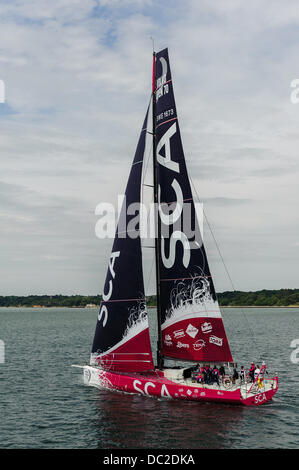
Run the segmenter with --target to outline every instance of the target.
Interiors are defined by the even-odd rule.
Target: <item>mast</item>
[[[152,126],[153,148],[153,183],[154,197],[155,219],[155,257],[156,279],[156,293],[157,315],[158,334],[157,349],[157,365],[159,369],[163,369],[164,363],[162,352],[162,340],[161,317],[160,287],[159,251],[158,214],[158,192],[157,175],[156,152],[156,108],[155,85],[155,67],[156,55],[153,50],[153,66],[152,89]]]

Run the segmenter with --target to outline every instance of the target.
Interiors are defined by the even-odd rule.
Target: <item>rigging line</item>
[[[204,210],[203,209],[204,216],[211,234],[212,236],[218,252],[224,267],[227,275],[231,284],[233,291],[236,292],[236,289],[233,282],[227,267],[216,239],[212,229],[209,222],[206,214]],[[258,347],[254,337],[254,333],[252,328],[246,315],[242,306],[240,306],[240,311],[241,309],[242,314],[246,321],[249,329],[250,331],[251,337],[253,341],[255,344],[255,348],[259,355],[261,360],[261,355]]]
[[[146,300],[145,296],[144,298],[140,298],[126,299],[107,300],[102,300],[102,303],[106,303],[123,302],[140,301],[144,302]]]
[[[146,284],[146,293],[148,292],[150,284],[152,278],[153,270],[155,263],[155,257],[152,257],[151,266],[148,277]],[[149,222],[150,214],[148,214],[147,219],[147,227],[149,227]],[[152,193],[151,202],[152,204],[154,197],[154,193]],[[155,246],[151,247],[149,248],[155,248]]]
[[[150,282],[152,278],[152,275],[154,266],[155,258],[153,257],[152,259],[151,266],[148,276],[147,281],[145,287],[145,298],[147,298],[149,289]]]
[[[226,264],[223,257],[219,246],[217,242],[214,234],[205,212],[203,208],[203,213],[210,232],[211,234],[222,262],[229,280],[231,285],[234,292],[236,292],[236,290]],[[246,321],[251,334],[252,339],[255,344],[255,348],[260,358],[261,361],[262,359],[259,349],[255,340],[253,329],[252,329],[247,317],[242,306],[240,306],[241,311]],[[190,176],[190,180],[196,195],[199,203],[200,199],[194,183],[192,178]]]
[[[150,159],[152,152],[152,141],[151,144],[149,148],[147,153],[148,153],[147,157],[145,161],[145,165],[143,165],[142,185],[145,186],[151,186],[144,183],[146,175],[147,175],[148,167]]]
[[[153,187],[153,185],[145,184],[144,182],[147,175],[148,169],[148,167],[152,154],[153,141],[151,140],[150,146],[147,150],[147,156],[145,160],[145,164],[143,165],[142,180],[141,182],[142,186],[146,186],[154,188]],[[147,279],[145,283],[145,299],[148,292],[150,283],[152,278],[152,274],[154,266],[155,260],[153,256],[150,269]],[[149,225],[150,213],[148,213],[147,216],[147,222],[146,220],[147,228]],[[143,195],[143,191],[141,188],[141,202],[143,203],[144,198]],[[150,202],[152,205],[154,197],[154,193],[152,191],[151,202]],[[142,248],[145,248],[147,246],[142,245]],[[151,134],[153,133],[147,132]]]
[[[148,166],[152,152],[152,147],[153,143],[151,141],[151,143],[146,161],[144,166],[143,167],[143,171],[141,185],[141,203],[143,204],[144,199],[144,195],[143,186],[145,186],[153,188],[153,185],[143,183],[147,175],[148,167]],[[146,228],[150,227],[149,226],[150,212],[150,210],[147,215],[146,224]],[[152,192],[152,194],[150,203],[152,205],[154,196]],[[140,228],[140,232],[142,233],[142,231]]]
[[[151,158],[152,153],[152,149],[153,143],[152,139],[150,139],[150,145],[147,143],[148,139],[146,139],[145,146],[146,144],[146,148],[147,156],[143,165],[142,179],[141,183],[144,184],[145,178],[148,170],[148,166]],[[146,129],[147,129],[147,134],[152,134],[152,132],[148,130],[149,126],[149,116],[148,117]],[[151,107],[152,99],[152,93],[149,102],[149,110]],[[150,110],[149,112],[150,115]]]
[[[161,84],[163,85],[161,85],[155,89],[155,94],[159,89],[160,91],[160,87],[161,88],[165,85],[173,81],[171,80],[173,79],[170,79],[164,83]]]
[[[171,119],[170,119],[161,123],[156,126],[156,128],[160,127],[160,126],[170,122],[179,119],[176,117]]]
[[[99,354],[98,357],[104,357],[104,355],[114,355],[112,356],[121,355],[150,355],[150,353],[146,352],[113,352],[109,353],[109,352],[107,353]]]
[[[151,267],[149,273],[145,288],[146,293],[147,293],[149,289],[149,287],[152,277],[153,270],[155,263],[155,257],[152,257]],[[147,227],[149,226],[149,222],[150,214],[148,214],[147,219]],[[152,204],[154,197],[154,193],[152,193],[151,202]],[[155,246],[154,246],[150,248],[155,248]],[[145,294],[145,295],[146,296],[148,294]]]
[[[147,170],[151,155],[152,151],[152,140],[151,142],[149,150],[148,148],[147,141],[145,141],[145,144],[144,157],[147,152],[147,154],[146,158],[143,158],[143,164],[142,171],[141,184],[144,185],[145,175],[146,177]],[[149,115],[147,121],[146,126],[147,127],[141,130],[146,130],[146,133],[149,133],[148,128]],[[149,102],[149,110],[152,99],[152,96],[151,95]],[[141,199],[143,199],[143,195],[141,190]]]
[[[155,49],[154,46],[154,39],[151,35],[150,38],[152,42],[153,50],[153,54]]]
[[[211,276],[193,276],[191,277],[175,278],[162,278],[159,280],[164,281],[170,281],[183,280],[187,280],[201,278],[211,278]]]
[[[121,359],[107,358],[105,358],[105,356],[100,357],[99,361],[100,360],[108,360],[110,364],[111,363],[114,362],[123,362],[127,363],[132,362],[136,363],[139,362],[144,362],[149,363],[152,361],[148,360],[137,360],[139,359],[130,360],[124,359],[126,360]],[[104,365],[105,367],[105,363],[104,361]],[[113,365],[112,363],[111,365]]]

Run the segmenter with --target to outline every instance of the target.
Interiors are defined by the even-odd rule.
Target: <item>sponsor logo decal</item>
[[[173,334],[175,339],[177,339],[185,336],[184,330],[182,329],[174,331],[174,333]]]
[[[206,344],[204,340],[200,339],[198,340],[194,343],[193,344],[193,349],[197,351],[197,350],[201,350],[205,345]]]
[[[194,339],[197,334],[199,330],[191,324],[189,324],[186,330],[186,333],[191,337]]]
[[[176,347],[179,348],[189,348],[189,344],[186,344],[179,342],[178,341]]]
[[[218,346],[222,346],[223,342],[223,338],[219,338],[215,336],[210,336],[209,338],[209,342]]]
[[[168,333],[166,336],[165,334],[164,340],[164,344],[169,347],[171,347],[173,344],[171,340],[171,337]]]
[[[206,322],[202,324],[201,323],[201,328],[202,332],[206,334],[206,333],[210,333],[212,330],[212,326],[210,322]]]

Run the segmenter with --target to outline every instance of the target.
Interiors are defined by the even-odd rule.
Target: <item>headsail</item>
[[[162,352],[164,356],[186,360],[217,362],[233,362],[223,323],[198,223],[184,156],[177,116],[167,48],[156,54],[156,107],[156,149],[159,203],[158,232],[160,251],[160,259],[159,263],[162,341]]]
[[[148,112],[147,110],[126,189],[125,196],[116,233],[111,255],[96,327],[91,357],[91,365],[97,364],[106,369],[114,371],[122,371],[133,372],[150,370],[154,368],[153,364],[145,299],[143,275],[139,219],[135,215],[128,215],[127,209],[131,203],[140,203],[142,170],[145,147]]]

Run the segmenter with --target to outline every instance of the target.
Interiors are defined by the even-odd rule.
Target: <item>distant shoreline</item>
[[[264,289],[256,292],[233,291],[217,292],[218,305],[222,308],[299,308],[299,289],[290,289],[268,290]],[[58,294],[50,295],[46,294],[40,295],[30,294],[32,295],[0,295],[0,307],[29,308],[99,308],[102,301],[102,295],[81,295],[77,294],[71,295],[66,295]],[[141,302],[146,302],[148,308],[156,308],[157,299],[156,295],[146,295],[144,299],[140,299]]]
[[[216,294],[220,308],[299,308],[299,289],[288,289],[284,288],[277,290],[268,290],[264,289],[259,291],[231,291],[219,292]],[[64,295],[60,294],[50,295],[46,294],[42,295],[35,295],[31,294],[26,296],[8,295],[0,296],[0,307],[29,308],[98,308],[102,301],[102,295],[81,295],[77,294],[71,295]],[[145,300],[148,308],[155,307],[157,300],[156,295],[146,295],[145,299],[140,299],[141,303]]]
[[[269,305],[254,306],[244,305],[234,306],[236,305],[228,306],[230,305],[224,306],[219,305],[221,306],[218,307],[223,308],[299,308],[299,305],[287,305],[283,306]]]
[[[254,306],[244,305],[237,305],[239,306],[233,305],[229,305],[223,306],[219,305],[220,309],[225,308],[299,308],[299,305],[293,305],[277,306],[273,305],[275,306],[270,305],[266,306],[264,305],[258,306],[252,305]],[[147,308],[156,308],[156,306],[147,306]]]
[[[0,308],[12,308],[16,309],[29,308],[38,310],[39,309],[58,309],[62,308],[71,309],[97,309],[101,306],[97,305],[91,307],[83,306],[63,306],[65,305],[57,306],[25,306],[20,305],[18,306],[0,306]],[[299,305],[288,305],[282,306],[268,305],[254,306],[256,305],[251,306],[247,305],[229,305],[223,306],[219,305],[220,309],[224,308],[259,308],[257,309],[266,308],[273,308],[277,309],[286,308],[298,308],[299,310]],[[151,305],[149,306],[148,304],[147,308],[149,309],[156,308],[156,306]]]

